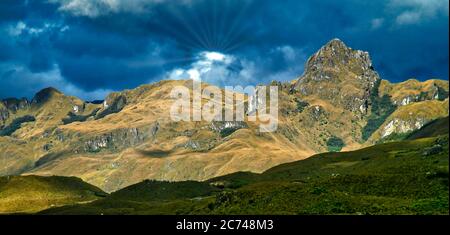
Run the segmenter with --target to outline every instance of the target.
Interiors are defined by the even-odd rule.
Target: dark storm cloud
[[[109,91],[135,87],[141,84],[175,76],[182,76],[189,71],[201,68],[210,60],[200,53],[207,51],[217,51],[228,56],[218,64],[213,62],[211,76],[222,76],[220,84],[225,83],[246,85],[276,80],[291,80],[301,75],[306,58],[334,37],[342,38],[350,47],[370,51],[376,68],[385,79],[399,81],[414,77],[423,80],[433,78],[448,79],[448,2],[444,0],[402,0],[363,1],[349,0],[344,1],[252,0],[147,0],[125,1],[82,0],[18,1],[6,0],[0,2],[0,97],[15,96],[32,96],[33,92],[46,86],[55,86],[63,91],[87,98],[99,98]]]

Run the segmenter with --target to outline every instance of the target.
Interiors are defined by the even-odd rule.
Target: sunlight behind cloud
[[[166,78],[172,80],[180,80],[185,79],[200,80],[207,83],[220,86],[222,87],[228,85],[244,85],[247,80],[247,82],[255,77],[255,69],[252,63],[232,55],[220,53],[220,52],[203,51],[197,54],[196,61],[192,63],[188,66],[183,68],[177,68],[166,74]]]
[[[225,59],[225,55],[218,52],[204,52],[203,54],[208,60],[215,61],[223,61]]]

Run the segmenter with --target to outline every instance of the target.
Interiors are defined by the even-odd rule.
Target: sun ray
[[[242,41],[237,43],[236,42],[239,37],[243,36],[245,32],[249,30],[247,27],[243,27],[238,31],[235,34],[229,38],[229,43],[224,46],[224,50],[225,50],[230,47],[234,46],[236,44],[242,45],[246,43],[242,43]],[[247,42],[253,40],[249,38],[248,38],[243,41]],[[252,38],[254,38],[253,36]],[[235,44],[233,44],[234,42]]]
[[[240,9],[235,16],[233,21],[229,28],[225,33],[220,43],[219,42],[220,47],[224,47],[229,40],[229,37],[232,36],[236,28],[242,20],[244,16],[251,4],[250,1],[246,1],[246,2],[242,8],[240,8]]]
[[[256,38],[252,37],[250,38],[249,38],[242,40],[239,42],[235,44],[224,49],[225,54],[226,53],[230,53],[241,46],[245,44],[250,42]]]
[[[199,43],[201,45],[200,48],[207,49],[208,47],[206,42],[203,38],[199,36],[199,34],[195,32],[195,31],[185,20],[181,18],[181,14],[180,10],[173,6],[171,6],[170,9],[172,16],[189,32],[190,36],[193,36]]]
[[[213,50],[215,46],[214,45],[213,36],[211,28],[211,23],[213,23],[209,21],[209,16],[210,15],[206,14],[211,12],[208,10],[205,11],[207,12],[201,12],[201,9],[199,14],[196,14],[196,18],[197,22],[201,23],[200,29],[201,28],[203,28],[204,29],[207,40],[209,43],[210,48],[207,49],[212,50]]]
[[[218,22],[217,24],[218,18],[218,13],[217,4],[217,0],[213,0],[213,28],[213,38],[214,46],[217,47],[218,45],[218,30],[217,32],[218,26]]]
[[[181,47],[185,47],[192,50],[196,51],[202,48],[199,44],[198,42],[194,41],[185,35],[183,35],[178,31],[174,29],[175,27],[168,26],[164,26],[161,30],[165,30],[167,34],[171,35],[176,40],[179,42]]]
[[[195,25],[195,29],[196,28],[198,33],[195,33],[199,36],[197,37],[201,37],[203,42],[205,42],[205,48],[206,50],[210,50],[211,48],[211,42],[210,42],[207,34],[204,27],[201,23],[201,19],[200,21],[199,18],[198,14],[194,14],[192,9],[190,10],[186,10],[185,13],[186,13],[188,18],[192,20]],[[196,31],[190,25],[186,26],[189,27],[190,31]]]
[[[221,11],[223,17],[218,17],[220,18],[220,22],[218,26],[218,37],[217,46],[221,51],[222,47],[221,42],[223,39],[226,26],[226,22],[228,22],[228,16],[231,8],[228,1],[225,0],[223,3],[227,5],[222,6]]]

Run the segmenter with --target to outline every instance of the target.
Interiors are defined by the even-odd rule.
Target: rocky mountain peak
[[[302,95],[307,96],[314,95],[323,100],[327,100],[336,106],[342,107],[348,110],[365,114],[367,113],[368,105],[368,99],[371,93],[380,80],[379,76],[373,68],[371,59],[368,52],[352,49],[339,39],[333,39],[322,47],[313,55],[309,59],[305,67],[305,73],[298,80],[295,84],[293,89],[299,91]]]
[[[351,50],[344,42],[337,38],[331,40],[327,43],[321,48],[322,52],[324,50],[329,50],[340,51]]]
[[[338,72],[348,70],[357,74],[362,74],[369,70],[373,70],[372,61],[368,52],[353,49],[347,46],[345,43],[338,39],[333,39],[322,47],[318,52],[311,56],[307,63],[305,71],[308,73],[314,73],[314,80],[324,80],[331,79],[333,74],[330,74],[331,71]]]

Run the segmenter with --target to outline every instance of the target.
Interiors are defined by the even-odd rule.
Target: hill
[[[449,127],[449,118],[447,115],[447,117],[439,119],[436,120],[429,123],[422,128],[416,131],[415,131],[408,136],[407,139],[411,140],[418,139],[426,137],[437,136],[444,135],[448,133]]]
[[[448,134],[444,136],[381,144],[351,152],[326,153],[296,162],[280,165],[260,174],[241,172],[196,183],[189,191],[187,186],[194,182],[167,182],[151,183],[147,181],[116,192],[105,198],[88,204],[68,206],[46,210],[40,214],[309,214],[379,214],[386,215],[399,214],[403,215],[416,214],[449,214],[449,169]],[[160,197],[157,195],[185,195],[183,196]]]
[[[73,177],[59,177],[55,176],[51,177],[31,176],[8,176],[6,177],[0,177],[0,214],[11,213],[33,213],[47,208],[80,203],[85,203],[96,200],[107,195],[103,191],[96,187],[88,184],[77,178]]]

